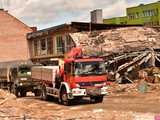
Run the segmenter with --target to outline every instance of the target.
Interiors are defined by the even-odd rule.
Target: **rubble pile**
[[[136,83],[132,84],[124,84],[126,85],[122,84],[114,84],[116,83],[112,84],[111,87],[110,85],[108,90],[110,95],[116,93],[125,93],[128,92],[126,93],[133,92],[138,92],[138,88]]]
[[[0,106],[6,104],[10,104],[10,101],[15,100],[17,98],[12,94],[11,94],[6,91],[0,89]]]
[[[135,93],[139,94],[137,93],[142,93],[155,92],[160,91],[160,84],[158,83],[156,84],[148,83],[143,80],[137,80],[135,83],[131,84],[122,84],[112,83],[108,88],[109,95],[119,94],[120,96],[120,94],[131,93],[131,94]]]
[[[139,79],[141,76],[141,74],[144,74],[143,78],[144,76],[145,78],[145,80],[150,83],[160,83],[160,68],[156,67],[152,67],[150,68],[146,68],[142,70],[139,71]]]
[[[134,81],[135,80],[140,79],[144,79],[148,82],[153,83],[159,83],[160,81],[160,79],[159,58],[160,53],[153,50],[145,50],[143,51],[126,53],[122,53],[124,54],[118,56],[118,55],[114,57],[115,56],[111,56],[113,58],[109,58],[110,56],[108,58],[106,56],[106,67],[108,71],[109,79],[114,80],[115,80],[120,83],[121,83],[127,80],[129,83],[133,83]]]
[[[160,46],[160,33],[156,31],[156,30],[152,28],[142,27],[129,27],[127,28],[121,28],[109,30],[102,31],[84,32],[78,33],[74,33],[70,34],[73,40],[76,44],[76,45],[81,47],[85,49],[92,48],[103,51],[106,53],[116,53],[128,51],[133,51],[136,47],[137,52],[139,50],[143,50],[143,49],[152,47],[153,48],[159,48]]]
[[[4,99],[6,97],[7,93],[4,91],[0,89],[0,100]]]

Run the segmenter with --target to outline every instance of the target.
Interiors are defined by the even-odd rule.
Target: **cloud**
[[[14,15],[18,18],[23,21],[27,24],[31,26],[37,26],[41,28],[47,27],[67,22],[76,21],[89,21],[90,17],[90,11],[94,9],[101,8],[102,8],[104,12],[103,11],[104,18],[106,18],[125,15],[125,11],[126,7],[139,4],[145,1],[150,2],[156,1],[154,0],[133,0],[135,1],[127,0],[7,0],[0,0],[1,1],[3,2],[4,6],[8,9],[10,13]]]

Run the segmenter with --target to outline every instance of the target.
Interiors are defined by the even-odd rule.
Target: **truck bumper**
[[[20,82],[17,84],[17,88],[20,90],[33,91],[35,86],[37,86],[31,82]]]
[[[73,97],[80,96],[85,96],[83,97],[88,96],[95,96],[102,95],[106,95],[109,93],[107,91],[108,87],[102,87],[102,88],[88,89],[84,89],[78,88],[72,89],[72,95]]]

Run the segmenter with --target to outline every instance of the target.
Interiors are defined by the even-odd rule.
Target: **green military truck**
[[[7,89],[12,93],[13,93],[18,97],[25,97],[27,93],[28,92],[30,91],[34,93],[36,97],[37,96],[39,95],[38,89],[37,91],[35,83],[31,80],[31,65],[19,65],[15,67],[12,67],[0,68],[0,89]]]

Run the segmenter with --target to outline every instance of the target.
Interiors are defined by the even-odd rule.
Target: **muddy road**
[[[129,93],[123,93],[113,94],[105,97],[103,103],[95,104],[91,104],[88,99],[86,99],[79,101],[74,102],[72,106],[65,106],[58,104],[57,100],[51,97],[49,101],[42,101],[39,97],[35,97],[31,94],[27,97],[17,99],[14,95],[11,95],[5,91],[4,94],[7,94],[5,99],[0,98],[0,120],[25,120],[23,119],[30,120],[156,120],[156,116],[160,116],[160,91],[151,91],[153,92],[143,93],[144,94],[135,92]]]

